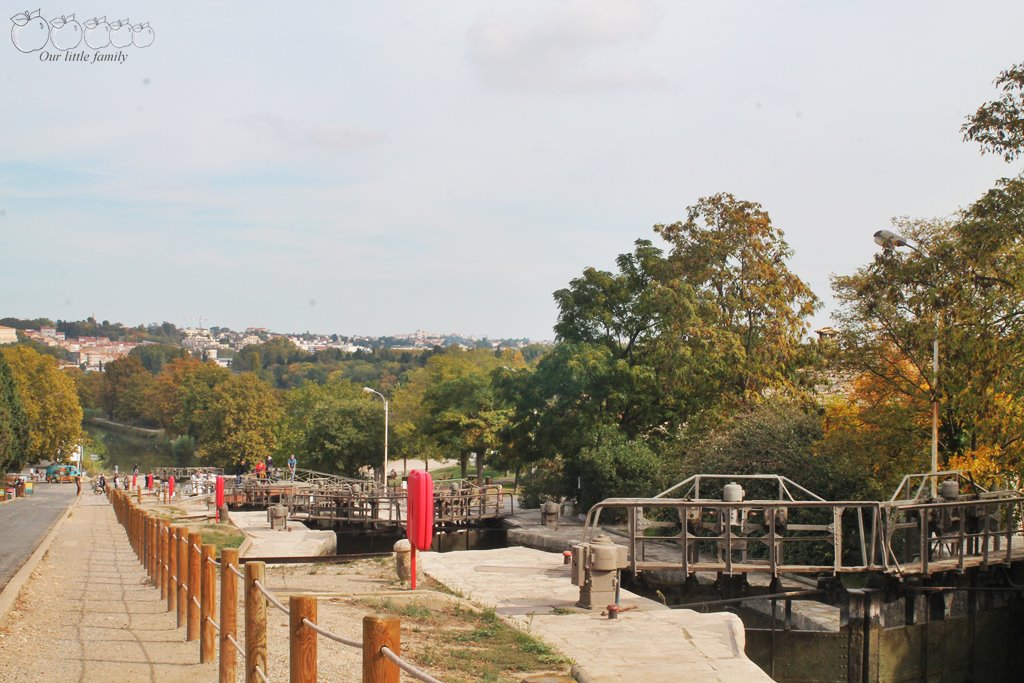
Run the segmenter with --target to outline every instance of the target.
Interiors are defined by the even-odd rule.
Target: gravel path
[[[166,683],[216,681],[216,664],[198,664],[198,649],[195,643],[186,643],[157,591],[149,582],[104,496],[81,496],[46,555],[23,590],[16,605],[0,629],[0,682],[36,682]]]

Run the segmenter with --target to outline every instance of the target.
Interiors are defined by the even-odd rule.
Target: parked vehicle
[[[71,465],[60,464],[58,465],[51,465],[47,468],[46,475],[46,481],[53,483],[73,482],[75,478],[81,476],[81,472],[77,466]]]

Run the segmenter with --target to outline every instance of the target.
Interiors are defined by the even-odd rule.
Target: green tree
[[[820,303],[808,286],[786,266],[793,253],[761,204],[738,199],[726,192],[703,198],[687,209],[687,220],[654,227],[672,246],[669,261],[672,275],[696,291],[696,313],[672,321],[673,335],[664,340],[682,344],[690,357],[689,367],[696,367],[711,385],[712,391],[744,400],[791,385],[796,379],[802,337],[807,329],[807,320]]]
[[[383,421],[379,402],[375,403],[356,385],[335,374],[323,385],[307,384],[288,392],[285,397],[285,414],[282,424],[279,453],[284,457],[292,453],[296,454],[302,467],[330,473],[340,473],[351,476],[359,476],[362,467],[381,468],[383,455]]]
[[[982,105],[974,114],[968,117],[962,128],[964,139],[976,142],[980,145],[983,153],[1000,154],[1008,163],[1019,157],[1024,149],[1024,62],[1000,73],[993,83],[1002,91],[1002,97]]]
[[[29,424],[14,377],[3,355],[0,353],[0,471],[19,471],[28,461],[29,433]]]
[[[690,430],[682,442],[680,479],[695,474],[777,474],[785,476],[826,499],[839,500],[853,498],[873,490],[869,472],[851,462],[840,453],[818,454],[816,449],[823,436],[822,417],[815,407],[778,397],[747,404],[730,412],[712,425]],[[777,490],[756,491],[751,483],[751,497],[775,496]]]
[[[17,386],[29,427],[27,455],[29,461],[44,460],[62,461],[72,453],[81,439],[82,410],[79,403],[74,381],[66,374],[60,371],[54,359],[23,346],[9,346],[0,350],[7,363]]]
[[[106,364],[103,371],[104,380],[101,398],[102,406],[109,418],[122,417],[135,414],[135,407],[122,406],[122,403],[132,381],[137,375],[148,374],[137,356],[126,356]]]
[[[128,356],[137,357],[145,369],[154,375],[158,374],[169,361],[187,355],[187,351],[177,344],[143,344],[132,349]]]
[[[868,373],[907,401],[909,423],[889,425],[896,432],[915,428],[927,444],[932,400],[940,405],[940,464],[985,446],[1000,448],[1009,471],[1024,473],[1024,445],[1019,434],[994,426],[1003,422],[1024,394],[1024,370],[1016,360],[1024,351],[1024,251],[1020,218],[1024,213],[1024,181],[1006,180],[951,220],[931,221],[898,220],[895,228],[916,246],[905,254],[889,248],[877,254],[871,263],[851,275],[833,278],[833,286],[841,306],[839,317],[842,367],[853,376]],[[933,343],[937,336],[940,353],[937,382],[931,367]]]
[[[274,390],[251,372],[238,375],[233,375],[213,387],[210,396],[210,402],[201,413],[196,455],[206,461],[219,466],[229,466],[245,458],[250,462],[265,458],[274,452],[276,445],[276,432],[282,412],[279,400]]]
[[[442,452],[458,457],[461,463],[463,476],[467,475],[469,454],[476,452],[478,471],[482,469],[486,458],[503,445],[501,435],[511,413],[510,409],[492,389],[492,373],[503,367],[517,368],[526,366],[521,355],[512,351],[495,352],[482,349],[463,351],[454,348],[444,353],[433,356],[427,361],[425,368],[428,384],[423,396],[423,403],[426,409],[423,415],[422,431],[436,441]]]
[[[565,478],[566,488],[565,494],[577,499],[582,509],[586,510],[602,500],[611,497],[651,497],[666,487],[660,461],[648,445],[638,440],[631,440],[616,427],[606,426],[600,429],[595,439],[595,444],[582,449],[579,458],[568,464]]]

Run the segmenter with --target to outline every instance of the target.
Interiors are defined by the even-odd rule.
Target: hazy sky
[[[607,268],[640,237],[653,238],[652,224],[678,220],[699,197],[723,191],[763,204],[796,253],[791,266],[827,303],[815,324],[829,321],[829,274],[851,272],[875,253],[871,235],[895,216],[941,217],[972,201],[998,178],[1020,171],[960,140],[963,117],[995,95],[991,82],[998,72],[1023,59],[1024,3],[796,1],[586,2],[150,2],[111,0],[36,2],[46,20],[74,13],[81,23],[95,16],[149,23],[156,35],[152,46],[123,48],[124,62],[68,62],[54,45],[22,54],[4,32],[0,42],[0,317],[100,318],[132,324],[168,320],[183,325],[265,326],[278,331],[390,334],[416,330],[551,339],[556,313],[551,294],[588,266]],[[5,2],[5,18],[29,8]],[[83,43],[73,52],[98,53]]]

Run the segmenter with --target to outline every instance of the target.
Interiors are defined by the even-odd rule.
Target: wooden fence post
[[[228,635],[238,642],[237,625],[237,578],[230,568],[238,569],[238,549],[223,548],[221,554],[221,590],[219,652],[219,683],[235,683],[237,672],[237,659],[235,645],[228,639]]]
[[[200,662],[204,663],[213,661],[216,655],[216,632],[213,621],[215,606],[216,578],[216,568],[213,563],[216,553],[216,546],[212,544],[203,544],[201,554],[201,583]]]
[[[187,621],[188,595],[187,589],[188,579],[188,546],[187,529],[179,526],[177,543],[178,545],[177,557],[178,561],[178,592],[177,605],[178,615],[177,624],[179,628],[186,625]]]
[[[199,639],[200,615],[200,608],[198,602],[201,595],[201,555],[197,548],[201,542],[201,536],[199,532],[189,532],[187,539],[188,573],[188,589],[186,641],[194,641]]]
[[[178,527],[174,525],[168,524],[167,532],[167,541],[168,545],[167,552],[168,568],[166,576],[167,590],[167,611],[176,613],[177,609],[177,595],[178,587],[175,578],[178,572],[177,557],[177,549],[178,545],[177,536]]]
[[[378,615],[368,615],[363,617],[363,683],[399,683],[400,668],[381,653],[381,648],[386,646],[396,654],[400,656],[400,618]]]
[[[146,563],[147,569],[150,579],[155,580],[155,559],[156,555],[155,550],[155,545],[156,535],[155,531],[156,521],[154,516],[147,512],[146,515],[146,536],[147,544]]]
[[[159,586],[161,600],[166,600],[167,594],[166,576],[168,543],[167,545],[167,521],[160,519],[157,524],[157,566],[156,581]]]
[[[316,624],[317,616],[317,600],[315,596],[306,595],[290,596],[289,604],[290,679],[290,683],[317,683],[317,633],[302,622],[305,618]]]
[[[266,600],[253,583],[258,580],[262,585],[265,580],[265,562],[246,562],[245,567],[245,649],[246,653],[245,672],[245,683],[262,683],[255,670],[257,666],[269,677],[267,669]]]

